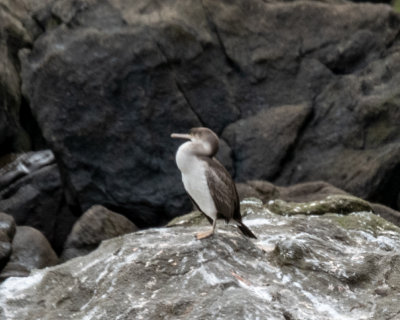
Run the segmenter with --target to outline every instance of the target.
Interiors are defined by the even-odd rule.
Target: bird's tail
[[[238,224],[238,227],[241,232],[246,236],[250,238],[252,238],[257,239],[257,238],[254,234],[244,223],[240,221]]]

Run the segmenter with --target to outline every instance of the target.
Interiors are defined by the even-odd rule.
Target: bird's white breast
[[[186,142],[177,150],[176,159],[177,165],[182,174],[182,179],[185,189],[193,199],[199,207],[201,211],[208,215],[211,219],[216,219],[217,211],[208,186],[206,173],[207,167],[207,163],[189,152],[190,142]]]

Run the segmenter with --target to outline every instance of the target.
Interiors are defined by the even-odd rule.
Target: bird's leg
[[[209,231],[197,233],[196,236],[197,240],[199,240],[207,238],[213,235],[215,230],[216,226],[217,219],[215,219],[214,221],[213,219],[212,229]]]

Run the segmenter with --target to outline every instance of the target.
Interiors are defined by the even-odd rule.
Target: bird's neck
[[[189,141],[179,147],[176,155],[176,159],[177,165],[181,172],[184,173],[189,171],[193,169],[193,166],[195,162],[201,161],[200,157],[212,157],[212,153],[209,146],[205,143],[200,143]]]

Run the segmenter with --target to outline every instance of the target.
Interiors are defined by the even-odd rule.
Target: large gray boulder
[[[79,1],[66,0],[48,4],[39,17],[39,21],[56,21],[49,27],[43,22],[45,33],[34,42],[32,50],[21,50],[23,90],[48,144],[56,154],[67,189],[70,204],[83,212],[95,204],[102,204],[124,214],[140,227],[159,224],[188,209],[190,203],[184,192],[174,160],[177,143],[170,140],[169,133],[176,131],[185,131],[194,126],[208,126],[226,139],[224,163],[233,162],[232,168],[238,180],[268,178],[283,185],[312,180],[326,180],[350,193],[395,207],[398,201],[400,172],[399,86],[400,71],[399,39],[400,17],[386,5],[358,4],[340,1],[300,1],[288,2],[248,0],[222,1],[154,1],[103,0]],[[255,122],[257,130],[251,130]]]
[[[89,253],[98,247],[102,241],[115,237],[136,231],[139,229],[130,221],[125,217],[104,207],[99,205],[95,205],[85,212],[74,225],[64,245],[64,248],[61,257],[64,261],[75,257],[84,255]]]
[[[58,263],[58,258],[48,241],[41,232],[31,227],[25,226],[18,226],[16,229],[15,235],[12,242],[12,252],[9,261],[0,273],[0,281],[1,281],[9,277],[27,277],[33,269],[39,269],[54,265]]]
[[[179,226],[141,231],[103,242],[97,250],[86,256],[77,258],[60,265],[35,272],[25,279],[10,278],[0,285],[0,316],[10,320],[41,319],[45,320],[70,319],[104,320],[113,319],[277,319],[317,320],[326,319],[394,319],[400,313],[400,305],[396,303],[400,290],[399,267],[400,229],[369,212],[355,212],[345,216],[333,213],[320,216],[290,216],[274,214],[258,201],[247,199],[242,204],[242,211],[246,216],[245,221],[258,236],[258,240],[253,241],[240,235],[233,226],[219,225],[217,233],[211,238],[200,241],[195,239],[194,234],[211,226]]]

